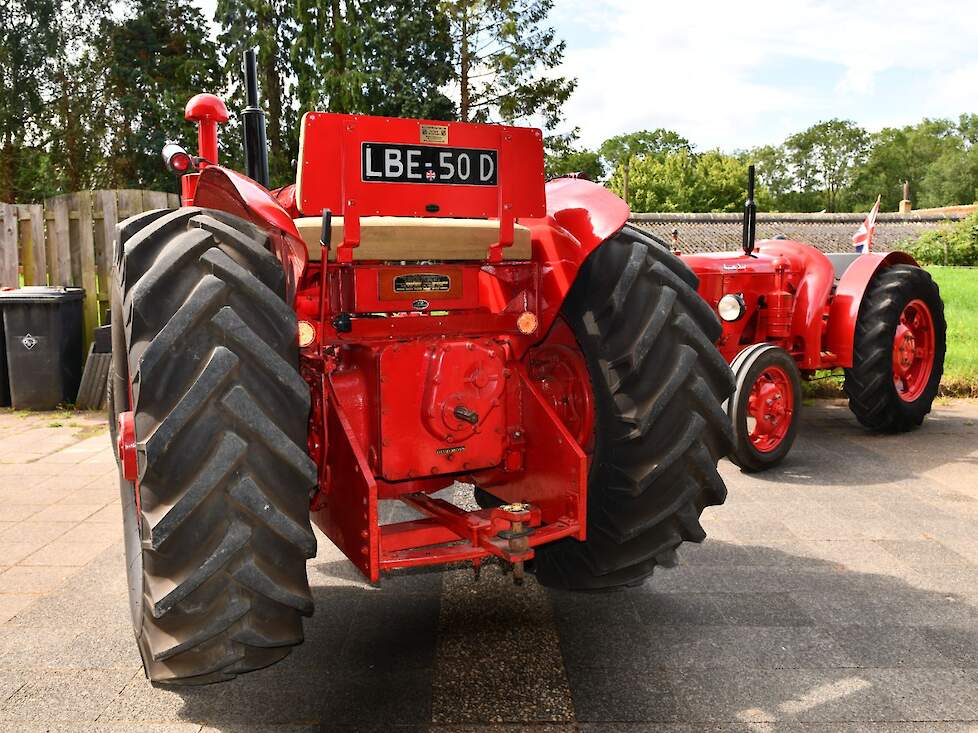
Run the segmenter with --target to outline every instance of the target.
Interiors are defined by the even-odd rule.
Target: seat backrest
[[[499,222],[495,220],[394,217],[372,217],[361,220],[361,244],[352,251],[353,260],[402,261],[422,261],[427,260],[452,261],[485,259],[488,248],[499,238]],[[317,261],[321,259],[322,217],[301,217],[294,222],[307,247],[310,260]],[[515,224],[513,245],[502,250],[505,260],[528,260],[532,258],[531,233],[527,227]],[[331,217],[331,243],[343,241],[344,221],[343,217]],[[336,247],[331,247],[327,255],[330,260],[336,259]]]

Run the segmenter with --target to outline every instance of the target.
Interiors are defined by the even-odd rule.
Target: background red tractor
[[[313,611],[305,561],[317,551],[310,518],[372,582],[394,569],[498,559],[520,576],[525,562],[542,583],[563,588],[602,589],[640,584],[659,565],[672,565],[680,542],[704,539],[699,513],[726,497],[715,463],[731,446],[731,425],[721,406],[734,388],[729,367],[714,344],[722,332],[714,310],[697,294],[697,278],[681,260],[626,223],[628,207],[608,190],[583,180],[544,182],[542,133],[513,127],[308,113],[303,118],[296,185],[270,193],[252,55],[244,120],[247,176],[217,165],[217,128],[229,115],[219,98],[200,94],[187,104],[186,117],[200,125],[197,157],[169,145],[163,157],[182,176],[183,208],[144,213],[119,225],[114,268],[111,422],[119,456],[132,620],[147,674],[155,682],[206,683],[273,664],[303,639],[301,617]],[[483,509],[467,511],[435,493],[460,481],[476,485]],[[416,512],[412,520],[380,524],[379,504],[397,500]]]
[[[866,428],[897,433],[920,425],[938,392],[945,353],[946,325],[939,290],[929,274],[904,252],[827,255],[802,242],[779,239],[754,242],[753,170],[751,166],[745,219],[743,252],[688,255],[681,258],[699,276],[699,294],[717,311],[724,325],[717,345],[733,369],[737,388],[725,407],[734,425],[735,445],[730,458],[745,470],[762,470],[778,464],[787,454],[798,430],[802,378],[812,378],[818,370],[843,369],[850,409]]]

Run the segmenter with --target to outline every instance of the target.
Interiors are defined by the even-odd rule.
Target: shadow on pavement
[[[841,721],[969,721],[978,719],[978,615],[974,585],[952,592],[925,591],[889,575],[855,572],[833,563],[767,548],[710,541],[684,550],[681,567],[660,573],[643,588],[603,595],[545,591],[531,580],[523,589],[513,587],[497,568],[487,568],[479,585],[463,572],[410,574],[385,579],[380,590],[359,586],[346,561],[318,564],[315,571],[345,585],[315,586],[316,613],[306,626],[306,642],[280,665],[222,685],[180,690],[182,719],[226,730],[274,730],[273,724],[295,724],[286,730],[474,730],[462,724],[511,722],[520,731],[525,723],[566,722],[571,714],[581,723],[662,722],[661,730],[703,731],[707,722],[730,722],[724,730],[753,730],[760,721],[831,722],[825,730],[845,730]],[[554,726],[553,730],[612,730],[606,726]],[[966,563],[958,571],[974,572]]]
[[[903,434],[879,434],[862,427],[843,402],[819,403],[802,408],[802,421],[796,441],[784,462],[771,470],[751,474],[751,478],[767,484],[819,485],[828,486],[863,484],[908,480],[949,463],[954,463],[959,470],[978,469],[978,457],[970,455],[978,445],[978,426],[974,417],[939,409],[927,417],[921,427]]]

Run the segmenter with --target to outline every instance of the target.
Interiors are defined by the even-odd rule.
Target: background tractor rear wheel
[[[119,468],[133,625],[147,676],[157,682],[196,684],[220,681],[276,662],[303,640],[301,617],[313,612],[305,561],[316,553],[309,518],[309,492],[318,476],[305,448],[311,392],[299,374],[295,315],[284,301],[284,272],[266,246],[266,236],[251,224],[222,212],[187,208],[144,213],[119,225],[113,274],[113,357],[109,407],[113,437],[119,415],[132,411],[137,450],[139,479],[130,482]]]
[[[920,425],[931,407],[940,385],[946,348],[946,325],[943,306],[938,287],[927,271],[915,266],[895,265],[878,272],[868,286],[859,310],[854,337],[853,366],[845,371],[844,389],[849,399],[849,406],[861,424],[876,431],[901,432]]]
[[[581,268],[560,315],[573,332],[586,363],[594,403],[593,450],[588,483],[588,541],[567,539],[539,548],[532,568],[542,584],[568,589],[597,590],[642,584],[658,565],[670,566],[676,563],[676,550],[683,541],[701,542],[706,536],[698,518],[706,506],[722,504],[727,492],[715,466],[732,444],[730,421],[721,406],[734,387],[730,369],[713,344],[722,330],[715,314],[697,293],[698,279],[674,254],[628,225],[594,251]]]
[[[761,471],[772,467],[781,462],[790,450],[797,432],[799,412],[801,405],[801,379],[796,363],[786,350],[770,344],[763,343],[750,346],[739,353],[731,365],[736,385],[734,394],[725,405],[734,430],[734,449],[729,458],[744,471]]]

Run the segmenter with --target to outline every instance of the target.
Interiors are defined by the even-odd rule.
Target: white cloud
[[[865,123],[895,124],[907,117],[954,115],[978,107],[978,4],[950,0],[882,2],[875,0],[758,0],[754,2],[598,0],[559,0],[552,19],[569,40],[563,72],[579,79],[578,89],[566,107],[569,126],[581,126],[583,143],[594,146],[613,134],[642,128],[667,127],[678,130],[702,147],[740,148],[781,139],[784,135],[821,119],[841,115]],[[901,100],[898,108],[891,109],[902,72],[930,77],[935,92]]]

